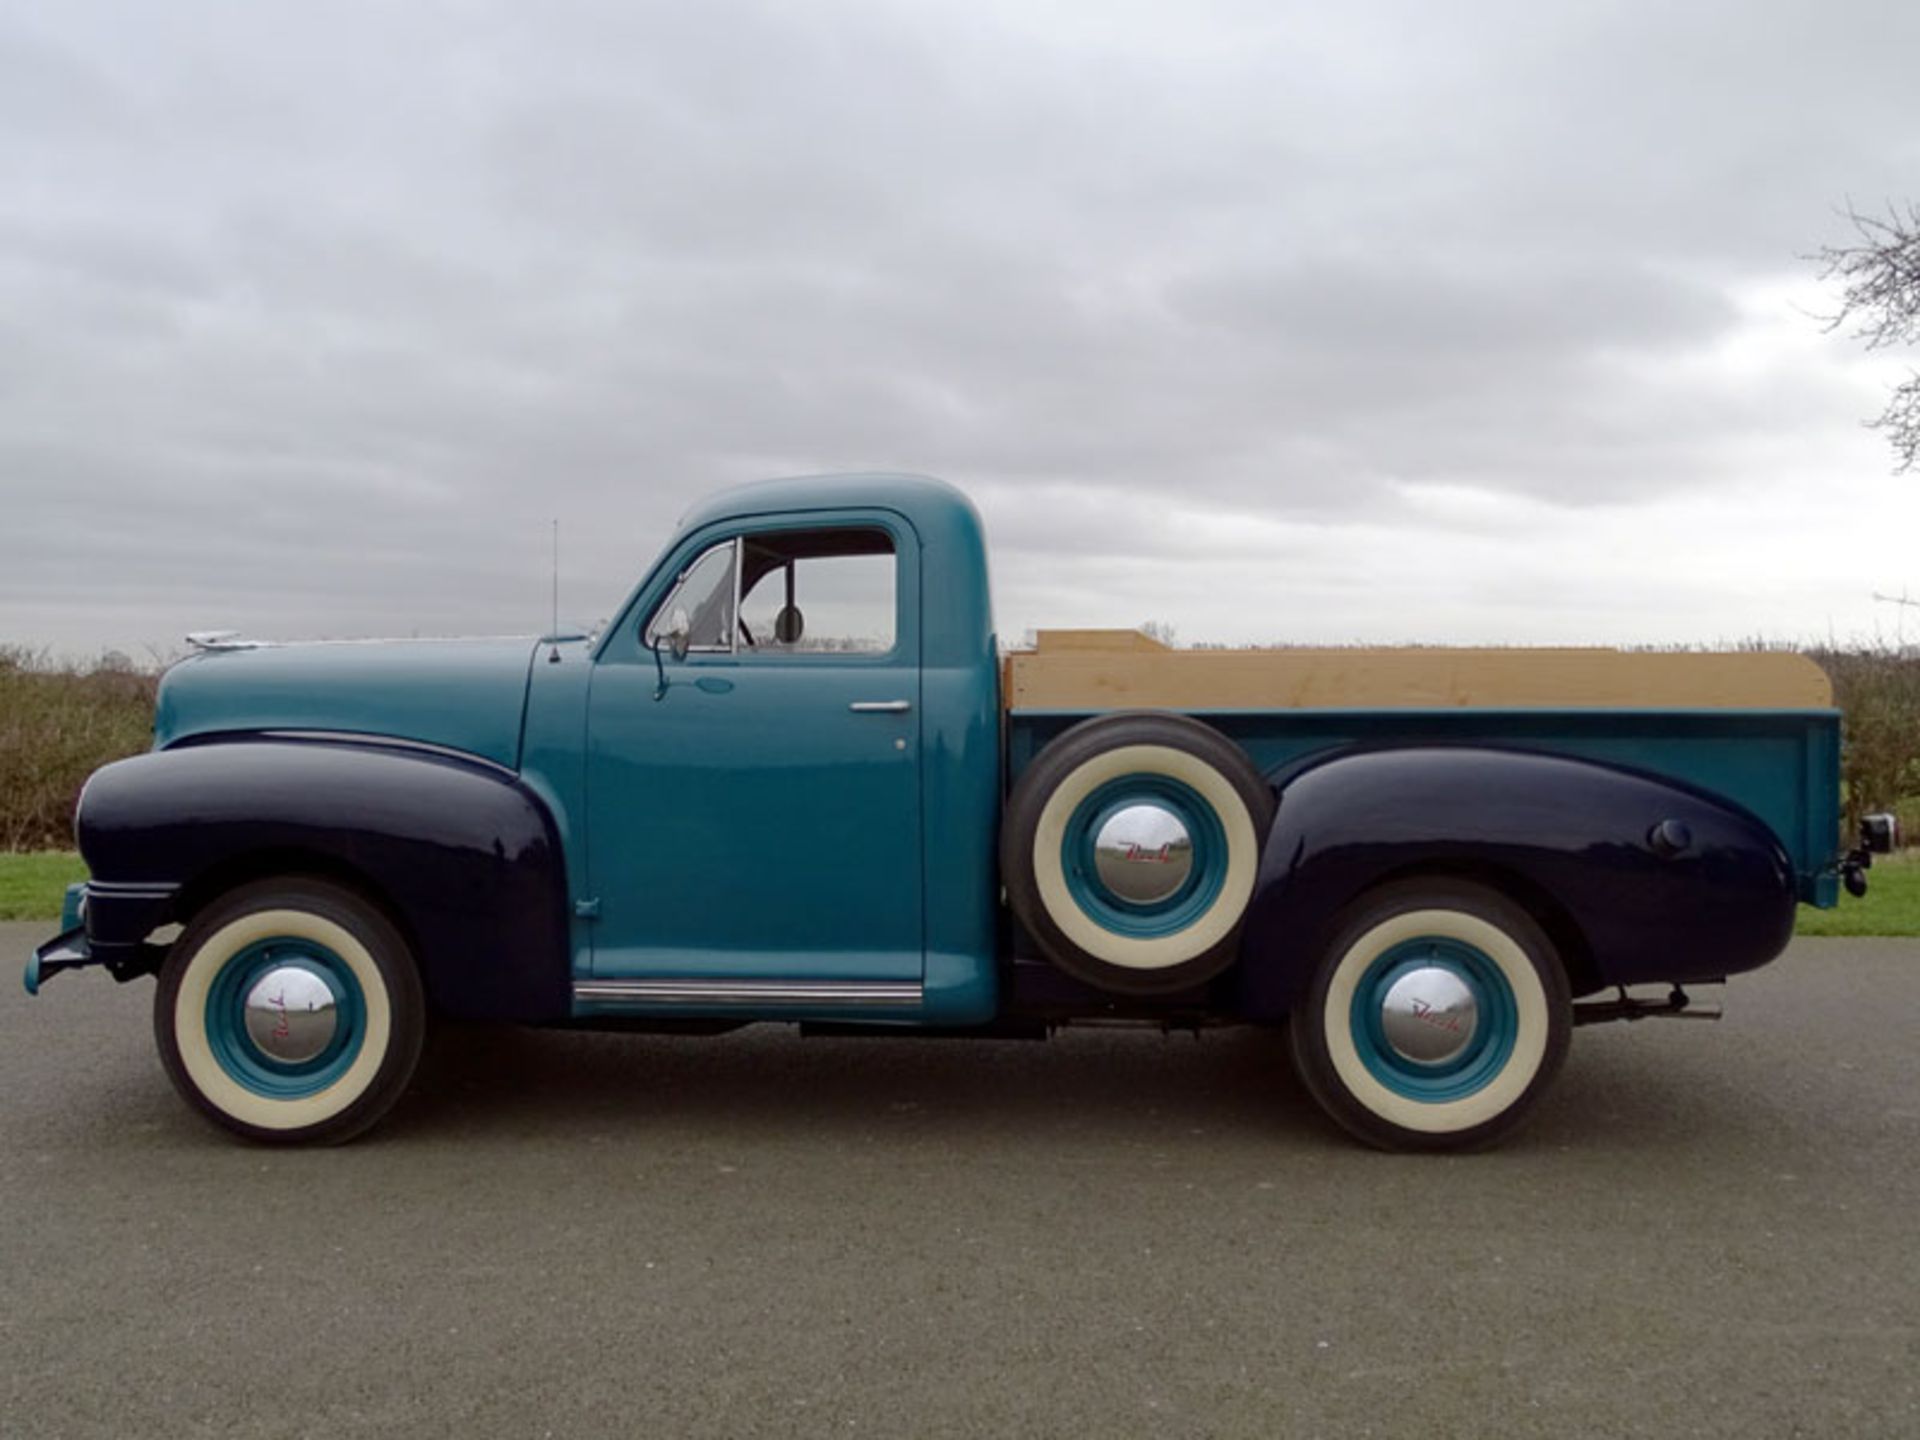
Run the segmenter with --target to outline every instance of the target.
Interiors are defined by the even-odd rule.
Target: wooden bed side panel
[[[1040,632],[1038,648],[1009,655],[1002,694],[1010,709],[1103,710],[1129,708],[1180,709],[1633,708],[1797,710],[1831,708],[1832,690],[1824,671],[1804,656],[1782,653],[1625,652],[1605,649],[1301,649],[1250,651],[1173,651],[1141,635],[1139,645],[1105,641],[1106,635],[1132,632]]]

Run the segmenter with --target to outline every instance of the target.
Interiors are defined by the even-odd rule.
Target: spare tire
[[[1013,786],[1001,832],[1001,869],[1010,907],[1048,958],[1067,973],[1104,991],[1131,996],[1162,995],[1206,982],[1231,965],[1255,882],[1260,847],[1274,815],[1274,793],[1243,750],[1211,727],[1176,713],[1119,712],[1078,723],[1045,747]]]

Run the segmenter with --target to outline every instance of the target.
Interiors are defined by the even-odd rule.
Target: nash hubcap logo
[[[1410,1001],[1411,1017],[1428,1026],[1454,1034],[1462,1034],[1464,1029],[1459,1015],[1450,1010],[1437,1009],[1427,1001],[1416,997]]]

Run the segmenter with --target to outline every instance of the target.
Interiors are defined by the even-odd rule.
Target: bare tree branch
[[[1838,313],[1822,318],[1829,333],[1851,324],[1851,336],[1864,342],[1869,350],[1920,344],[1920,204],[1909,204],[1904,211],[1889,201],[1884,214],[1863,212],[1849,204],[1843,213],[1855,232],[1856,244],[1823,247],[1815,257],[1822,265],[1821,279],[1840,281],[1842,288]],[[1905,473],[1920,463],[1920,370],[1894,389],[1884,413],[1868,425],[1886,431],[1897,458],[1896,473]]]

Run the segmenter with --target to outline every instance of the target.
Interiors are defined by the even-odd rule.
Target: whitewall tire
[[[1564,1060],[1571,1031],[1571,1000],[1564,970],[1550,941],[1534,919],[1505,896],[1483,886],[1447,879],[1417,879],[1385,886],[1362,897],[1336,923],[1309,988],[1291,1015],[1294,1056],[1304,1084],[1333,1118],[1365,1141],[1388,1149],[1451,1149],[1486,1144],[1511,1130],[1539,1100]]]
[[[1002,868],[1011,908],[1044,953],[1060,968],[1098,989],[1125,995],[1163,995],[1207,982],[1232,963],[1257,876],[1260,850],[1274,813],[1273,793],[1245,752],[1219,732],[1189,717],[1159,713],[1117,713],[1082,722],[1053,740],[1022,773],[1009,799],[1002,831]]]
[[[384,913],[348,889],[314,878],[258,881],[223,896],[194,916],[163,964],[155,1006],[155,1035],[164,1066],[181,1095],[215,1122],[247,1138],[284,1143],[344,1141],[380,1119],[405,1089],[421,1052],[425,1007],[418,973],[404,941]]]

